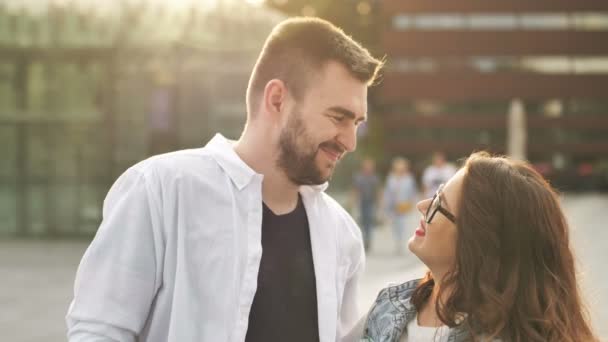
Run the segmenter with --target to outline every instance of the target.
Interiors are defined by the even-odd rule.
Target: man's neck
[[[262,185],[262,195],[264,203],[277,215],[285,214],[294,210],[298,202],[298,192],[299,186],[291,182],[284,172],[277,166],[276,159],[276,147],[268,143],[269,137],[257,136],[246,131],[236,143],[234,149],[238,156],[250,167],[256,172],[263,175],[264,179]]]

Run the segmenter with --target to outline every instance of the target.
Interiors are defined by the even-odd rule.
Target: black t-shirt
[[[245,342],[282,342],[286,341],[295,342],[310,342],[319,341],[316,286],[308,221],[302,200],[298,197],[298,203],[295,210],[285,215],[275,215],[264,203],[263,208],[262,235],[262,255],[258,277],[258,285],[249,316],[249,323]]]

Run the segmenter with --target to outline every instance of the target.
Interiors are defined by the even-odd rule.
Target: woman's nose
[[[419,212],[423,215],[425,215],[428,207],[430,204],[431,199],[426,199],[417,203],[416,206]]]

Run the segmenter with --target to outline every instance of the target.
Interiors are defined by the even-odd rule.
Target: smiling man
[[[130,168],[113,185],[104,203],[103,221],[95,238],[85,253],[77,273],[74,298],[67,316],[69,341],[333,341],[342,340],[359,317],[356,305],[357,282],[364,266],[364,252],[359,229],[345,210],[324,192],[338,162],[356,147],[356,129],[366,119],[368,86],[372,84],[382,63],[331,23],[318,19],[293,18],[280,23],[269,36],[252,73],[247,92],[247,123],[241,137],[235,143],[218,134],[203,148],[176,152],[153,157]]]

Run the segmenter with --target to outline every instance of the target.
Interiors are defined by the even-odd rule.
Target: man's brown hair
[[[301,99],[313,75],[327,63],[331,61],[338,62],[347,68],[353,77],[369,85],[373,84],[376,79],[383,62],[373,57],[368,51],[337,27],[327,21],[317,18],[303,18],[299,17],[288,19],[277,25],[267,39],[252,72],[247,91],[247,113],[252,114],[259,104],[259,99],[263,93],[266,85],[271,79],[279,79],[283,81],[292,95],[297,99]]]

